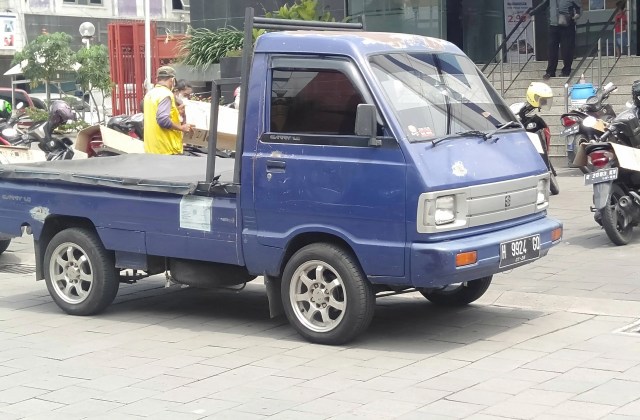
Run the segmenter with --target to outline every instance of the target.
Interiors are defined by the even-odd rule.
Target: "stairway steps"
[[[554,163],[558,162],[559,167],[567,166],[566,155],[566,138],[559,134],[564,128],[560,122],[560,116],[565,113],[564,96],[566,78],[558,77],[545,81],[542,78],[547,66],[547,62],[530,62],[513,83],[511,87],[503,96],[507,104],[525,101],[526,89],[532,81],[546,82],[554,91],[554,104],[550,110],[538,113],[548,125],[552,134],[550,153]],[[606,82],[612,81],[618,86],[618,90],[609,97],[609,102],[618,113],[626,109],[625,103],[630,100],[630,87],[633,81],[640,79],[640,57],[622,57],[610,73]],[[602,72],[603,77],[609,73],[610,66],[616,62],[612,59],[608,60],[604,57]],[[487,78],[500,93],[501,85],[498,73]],[[505,75],[504,87],[507,88],[511,82],[508,63],[504,65]],[[581,71],[589,82],[593,83],[591,76],[591,66]],[[594,62],[593,78],[598,78],[597,62]],[[514,64],[514,76],[518,73]],[[574,65],[579,64],[579,59],[574,61]],[[568,109],[572,109],[571,102]],[[578,84],[578,79],[573,81]]]

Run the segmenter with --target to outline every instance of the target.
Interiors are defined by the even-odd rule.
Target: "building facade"
[[[459,46],[477,63],[486,62],[493,57],[497,44],[497,35],[505,33],[505,0],[319,0],[320,7],[326,7],[338,19],[348,16],[357,17],[364,15],[368,31],[379,31],[410,33],[447,39]],[[191,0],[192,26],[213,29],[227,25],[242,28],[245,7],[254,7],[259,16],[266,10],[275,10],[286,1],[273,0]],[[586,46],[594,41],[597,33],[613,12],[617,0],[578,0],[583,5],[583,11],[578,28],[578,46]],[[535,27],[536,52],[538,59],[545,60],[548,28],[548,11],[537,17]],[[635,55],[638,42],[637,24],[638,18],[638,0],[631,0],[630,5],[631,50]],[[538,5],[542,0],[532,0],[532,6]],[[607,33],[608,38],[613,38],[612,34]]]
[[[107,45],[107,25],[112,22],[123,20],[144,20],[144,0],[0,0],[0,23],[4,21],[4,25],[0,24],[0,29],[7,29],[10,25],[13,30],[10,36],[5,30],[4,41],[0,46],[0,76],[9,68],[15,51],[19,50],[28,42],[43,33],[65,32],[72,36],[72,48],[78,49],[83,46],[79,30],[80,24],[86,21],[93,23],[96,29],[92,42]],[[189,0],[149,0],[151,17],[157,24],[158,35],[184,34],[190,19]],[[1,77],[3,87],[11,81],[6,77]]]

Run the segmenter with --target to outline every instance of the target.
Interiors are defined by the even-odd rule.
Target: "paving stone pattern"
[[[574,169],[560,173],[561,195],[552,198],[550,213],[565,223],[564,242],[536,263],[495,277],[494,284],[478,303],[462,309],[438,309],[416,294],[379,299],[372,327],[357,341],[342,347],[319,346],[302,341],[283,319],[270,320],[264,287],[256,282],[240,293],[207,291],[175,287],[166,289],[161,275],[134,285],[122,285],[116,302],[99,316],[77,317],[65,315],[53,304],[43,282],[35,282],[28,268],[34,265],[31,238],[17,239],[0,259],[0,267],[26,266],[25,270],[0,271],[0,419],[232,419],[478,419],[640,419],[640,335],[615,332],[639,319],[640,310],[640,233],[628,247],[614,247],[589,213],[591,192]]]

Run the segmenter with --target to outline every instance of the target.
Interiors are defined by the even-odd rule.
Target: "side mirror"
[[[369,146],[373,146],[378,147],[382,145],[382,141],[377,138],[377,122],[376,109],[375,105],[369,104],[358,104],[355,125],[355,134],[358,136],[369,137]]]

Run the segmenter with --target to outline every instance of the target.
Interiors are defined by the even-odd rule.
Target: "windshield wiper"
[[[512,120],[497,126],[497,128],[488,133],[486,138],[484,139],[486,140],[492,138],[494,134],[502,130],[510,128],[523,128],[522,124],[516,121]],[[496,138],[495,141],[499,140],[499,138]]]
[[[449,135],[436,139],[432,140],[432,147],[443,141],[448,139],[460,137],[479,137],[486,141],[489,139],[493,138],[494,134],[502,130],[509,128],[522,128],[521,124],[515,121],[509,121],[505,123],[500,125],[496,129],[489,132],[486,132],[478,130],[470,130]]]
[[[489,138],[487,133],[477,130],[471,130],[463,132],[458,132],[454,134],[448,135],[438,139],[432,140],[432,147],[443,141],[448,139],[460,137],[481,137],[485,141]]]
[[[522,124],[516,121],[512,120],[497,126],[496,130],[492,132],[494,133],[501,130],[509,128],[522,128]]]

